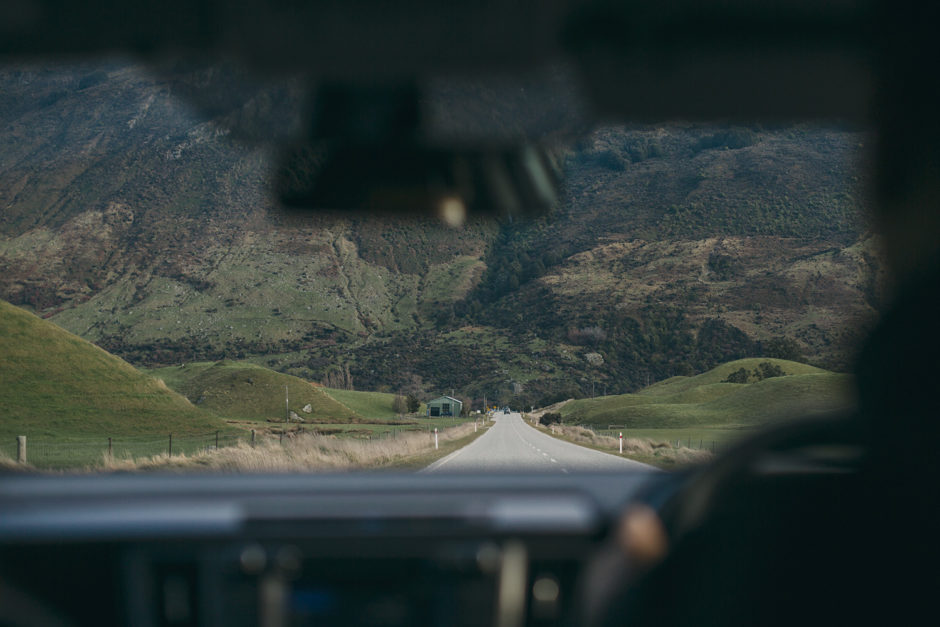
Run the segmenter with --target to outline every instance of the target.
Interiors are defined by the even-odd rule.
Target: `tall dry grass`
[[[184,471],[251,472],[289,472],[319,470],[345,470],[379,468],[406,461],[412,457],[430,452],[434,447],[434,435],[423,432],[405,432],[388,438],[365,440],[313,434],[297,434],[281,443],[275,438],[260,440],[253,446],[249,443],[191,454],[115,458],[104,454],[100,464],[89,470],[126,471],[174,470]],[[442,430],[438,435],[441,443],[457,440],[473,433],[473,422]]]
[[[670,466],[703,463],[713,459],[713,455],[710,451],[690,448],[681,446],[676,447],[666,441],[656,441],[644,438],[623,438],[623,450],[625,455],[639,457],[641,461],[660,462]],[[614,452],[619,451],[619,438],[598,434],[591,430],[580,426],[555,424],[550,426],[539,425],[541,429],[552,430],[565,439],[577,444],[593,447]]]
[[[34,470],[34,469],[31,465],[18,463],[15,459],[8,455],[4,452],[0,452],[0,472],[28,472]]]

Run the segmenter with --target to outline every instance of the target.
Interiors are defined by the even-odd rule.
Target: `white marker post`
[[[623,437],[622,432],[620,432],[619,437],[619,451],[621,455],[623,452]]]
[[[436,427],[434,430],[435,448],[436,451],[438,448],[438,430]]]

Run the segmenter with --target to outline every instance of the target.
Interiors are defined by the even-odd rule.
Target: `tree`
[[[743,367],[729,374],[722,382],[743,384],[748,383],[749,375],[748,371]]]
[[[396,413],[401,414],[405,413],[408,407],[406,398],[399,394],[396,394],[393,400],[393,409]]]
[[[353,378],[347,364],[336,369],[332,369],[326,373],[321,382],[326,387],[337,389],[353,390]]]
[[[420,405],[420,400],[413,394],[408,394],[406,398],[406,404],[408,413],[415,413],[419,411]]]
[[[788,337],[784,336],[768,340],[763,346],[763,355],[768,357],[788,360],[802,362],[804,358],[799,345],[796,341]]]
[[[758,371],[755,373],[759,380],[767,379],[776,377],[785,376],[786,374],[781,367],[770,362],[761,362],[758,366]]]

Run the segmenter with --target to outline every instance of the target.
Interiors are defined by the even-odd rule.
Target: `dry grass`
[[[30,464],[21,464],[4,452],[0,452],[0,473],[17,472],[29,472],[35,470]]]
[[[624,438],[623,443],[624,456],[664,468],[672,468],[683,465],[704,463],[714,458],[710,451],[683,447],[676,447],[667,442],[641,438]],[[608,452],[617,452],[619,448],[619,439],[611,436],[600,435],[584,427],[555,424],[549,427],[539,425],[539,427],[573,443]]]
[[[394,437],[366,440],[315,434],[294,434],[282,443],[275,439],[260,440],[253,446],[247,443],[229,447],[186,455],[116,458],[104,455],[99,465],[88,470],[125,471],[149,471],[153,470],[239,472],[290,472],[320,470],[345,470],[389,467],[407,463],[410,458],[427,454],[434,449],[433,434],[415,432],[398,434]],[[440,431],[439,438],[441,445],[473,434],[473,422]]]

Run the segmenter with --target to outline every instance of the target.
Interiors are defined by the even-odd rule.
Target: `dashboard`
[[[602,547],[625,504],[664,497],[677,483],[678,475],[643,471],[617,474],[533,475],[413,475],[383,474],[259,476],[217,475],[6,476],[0,479],[0,598],[5,598],[0,625],[260,625],[266,627],[289,625],[499,625],[580,625],[583,576],[586,564]]]

